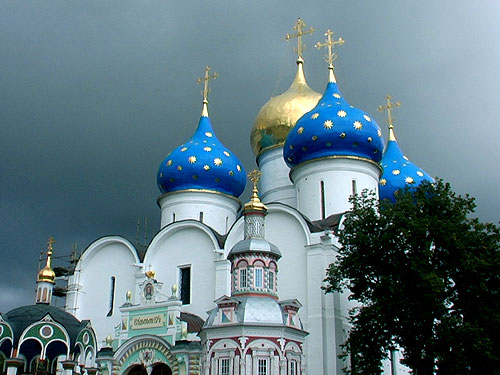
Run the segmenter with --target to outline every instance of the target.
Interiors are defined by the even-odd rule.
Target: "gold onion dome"
[[[50,238],[48,244],[49,244],[47,254],[47,259],[45,267],[41,269],[38,273],[37,278],[37,282],[44,282],[55,283],[55,279],[56,277],[55,272],[51,269],[52,244],[55,242],[53,238]]]
[[[300,57],[297,61],[297,72],[294,80],[288,90],[278,96],[272,97],[260,110],[255,120],[251,133],[250,140],[252,149],[257,157],[265,150],[270,148],[282,146],[284,143],[290,130],[294,127],[297,120],[304,114],[310,111],[317,103],[321,95],[309,87],[306,81],[303,69],[303,61]]]

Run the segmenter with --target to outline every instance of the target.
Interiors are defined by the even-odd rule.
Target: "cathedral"
[[[325,33],[326,41],[315,44],[328,52],[328,68],[325,72],[326,86],[322,94],[310,88],[305,79],[301,37],[311,32],[300,19],[287,39],[297,39],[296,75],[288,90],[266,102],[256,116],[249,140],[260,168],[248,174],[236,154],[216,138],[217,124],[211,124],[208,104],[209,82],[214,76],[208,67],[200,81],[204,86],[200,118],[191,137],[168,154],[159,166],[157,177],[161,226],[146,249],[137,248],[127,239],[117,236],[100,237],[85,249],[68,278],[65,311],[78,319],[90,320],[97,345],[88,357],[77,355],[64,360],[96,369],[103,375],[167,375],[171,374],[250,375],[342,374],[348,363],[338,357],[349,330],[348,313],[354,305],[348,298],[349,292],[325,294],[322,288],[327,267],[335,260],[339,245],[337,234],[342,227],[343,214],[350,209],[349,197],[367,189],[375,192],[382,199],[393,199],[397,190],[432,178],[408,160],[397,144],[391,111],[400,104],[387,97],[387,105],[379,108],[388,112],[389,139],[386,145],[379,126],[369,114],[349,104],[338,87],[334,70],[335,47],[344,43],[342,38],[334,39],[331,30]],[[251,199],[246,203],[239,200],[249,176],[253,185]],[[394,361],[386,365],[387,373],[404,373]],[[75,366],[73,371],[84,374],[85,366]],[[5,357],[14,357],[12,350]]]

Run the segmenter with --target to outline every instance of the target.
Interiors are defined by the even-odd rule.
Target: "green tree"
[[[404,357],[403,361],[416,375],[439,374],[500,374],[500,231],[498,225],[484,224],[469,216],[475,209],[474,199],[467,195],[463,197],[454,193],[449,184],[438,181],[434,184],[424,183],[415,189],[399,192],[395,204],[387,200],[380,202],[374,194],[365,191],[352,199],[353,207],[346,215],[342,230],[339,234],[341,246],[337,260],[327,269],[326,292],[334,292],[347,288],[351,291],[350,299],[358,302],[358,307],[350,311],[352,327],[344,347],[345,354],[350,357],[351,367],[346,372],[354,374],[380,374],[382,360],[396,347],[402,349]]]

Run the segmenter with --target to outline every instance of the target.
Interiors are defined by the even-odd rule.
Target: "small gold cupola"
[[[253,184],[252,196],[248,202],[244,206],[244,213],[253,212],[260,212],[267,213],[267,207],[262,203],[258,194],[258,190],[257,185],[261,175],[261,172],[256,169],[251,172],[247,175]]]
[[[52,295],[53,287],[55,283],[56,274],[51,267],[51,259],[53,252],[53,244],[55,241],[53,237],[50,237],[48,241],[47,257],[46,264],[38,273],[37,278],[37,286],[36,303],[50,304]]]
[[[45,267],[44,267],[38,272],[37,281],[38,282],[46,282],[54,284],[56,275],[55,274],[51,267],[51,259],[53,252],[53,248],[52,246],[55,241],[53,237],[50,237],[48,243],[47,258]]]

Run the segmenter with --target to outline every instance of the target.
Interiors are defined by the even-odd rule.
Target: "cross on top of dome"
[[[205,68],[205,73],[203,78],[198,78],[196,83],[200,84],[203,82],[204,85],[202,93],[203,99],[203,103],[202,116],[207,117],[208,117],[208,110],[207,106],[208,102],[208,95],[210,91],[208,87],[208,83],[210,79],[211,79],[215,80],[218,76],[217,72],[212,74],[213,75],[209,75],[211,67],[207,65]]]
[[[302,53],[305,48],[305,43],[304,45],[302,41],[302,37],[303,35],[312,34],[315,30],[311,26],[309,30],[303,30],[303,29],[306,25],[301,19],[299,17],[296,23],[292,29],[298,31],[294,34],[291,34],[287,33],[285,37],[285,40],[289,40],[295,38],[297,38],[297,47],[293,49],[297,53],[298,57],[298,61],[303,61]]]

